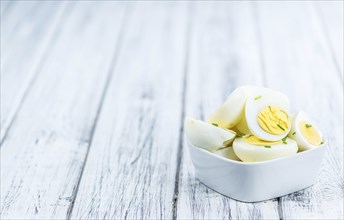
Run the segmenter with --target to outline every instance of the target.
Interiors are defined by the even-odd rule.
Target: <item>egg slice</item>
[[[249,94],[248,86],[243,86],[236,89],[230,94],[226,100],[222,105],[218,107],[208,120],[209,123],[215,123],[219,125],[221,127],[227,128],[231,128],[237,124],[243,116],[245,103],[247,98]]]
[[[285,157],[293,155],[297,153],[298,149],[297,143],[293,140],[287,137],[282,140],[278,141],[265,141],[258,138],[254,136],[249,135],[241,138],[236,138],[233,143],[233,147],[234,151],[237,156],[241,160],[245,162],[254,162],[265,161]]]
[[[233,147],[224,147],[226,148],[222,148],[215,151],[213,153],[226,158],[229,159],[237,161],[240,161],[240,159],[236,156],[234,152]]]
[[[219,127],[215,124],[210,124],[203,121],[198,120],[188,117],[187,116],[184,123],[185,133],[187,138],[190,143],[198,147],[211,151],[213,151],[228,145],[233,141],[236,135],[233,131]]]
[[[314,122],[311,121],[305,113],[301,111],[294,116],[292,122],[292,126],[288,136],[296,141],[300,149],[300,151],[304,151],[306,150],[315,148],[324,144],[324,142],[323,137],[321,133],[317,128]]]
[[[234,128],[235,131],[235,129],[238,130],[240,133],[245,134],[252,134],[247,125],[246,117],[242,117],[242,118],[239,122]]]
[[[275,141],[280,140],[286,136],[289,132],[291,128],[291,119],[288,112],[289,110],[289,101],[287,97],[283,94],[279,92],[268,89],[262,88],[255,91],[255,94],[248,97],[246,101],[245,108],[245,112],[244,116],[241,120],[236,127],[240,132],[247,134],[251,134],[263,140],[270,141]]]

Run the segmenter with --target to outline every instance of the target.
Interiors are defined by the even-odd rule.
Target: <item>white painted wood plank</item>
[[[203,119],[208,117],[217,106],[224,101],[228,94],[237,87],[244,84],[264,85],[257,33],[253,8],[251,2],[198,2],[195,6],[195,12],[193,16],[190,45],[190,53],[188,65],[188,75],[186,95],[186,115]],[[182,151],[182,162],[179,180],[179,191],[177,199],[177,219],[279,219],[277,199],[264,202],[252,203],[244,203],[225,197],[201,184],[196,178],[185,142]]]
[[[1,128],[0,135],[0,143],[2,142],[7,131],[15,115],[36,75],[39,70],[40,66],[48,54],[50,49],[54,42],[53,40],[57,30],[57,26],[60,22],[65,8],[63,3],[58,1],[42,2],[26,2],[21,1],[12,3],[11,9],[1,21],[1,105],[0,109],[1,113],[1,119],[0,124]]]
[[[1,149],[1,218],[6,219],[61,219],[66,218],[74,200],[77,186],[85,160],[99,110],[109,72],[110,65],[114,62],[114,52],[121,29],[125,8],[124,3],[112,2],[104,2],[98,5],[91,2],[70,2],[67,7],[69,11],[68,15],[61,31],[56,37],[56,42],[52,47],[49,55],[40,70],[40,75],[34,83],[5,140]]]
[[[325,37],[334,56],[334,60],[339,67],[339,71],[341,71],[342,78],[343,78],[344,48],[344,1],[314,1],[315,9],[317,12],[319,17],[318,17],[325,33]]]
[[[264,58],[267,82],[267,86],[283,91],[289,96],[291,101],[292,113],[302,109],[318,122],[328,140],[327,152],[317,182],[311,187],[286,196],[280,199],[282,219],[343,219],[343,91],[343,86],[336,68],[318,25],[312,17],[314,12],[307,2],[260,2],[258,6]]]
[[[176,158],[180,134],[183,85],[187,28],[187,2],[138,2],[131,14],[122,46],[121,53],[107,94],[82,178],[71,218],[76,219],[172,219],[172,204],[176,167]]]
[[[122,54],[115,72],[115,81],[112,82],[98,126],[81,183],[72,218],[92,219],[105,218],[122,219],[151,218],[155,219],[160,218],[167,219],[172,217],[172,203],[179,130],[181,123],[181,102],[185,49],[186,27],[186,3],[140,3],[134,11],[123,46]]]
[[[1,0],[0,3],[0,15],[2,16],[4,12],[8,9],[9,5],[13,2],[9,1]]]

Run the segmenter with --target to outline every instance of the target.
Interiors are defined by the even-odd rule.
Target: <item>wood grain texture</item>
[[[314,7],[317,12],[319,17],[319,21],[322,26],[325,36],[335,63],[341,74],[343,80],[343,73],[344,69],[343,65],[344,55],[344,23],[343,25],[344,17],[344,1],[314,1]]]
[[[1,184],[0,215],[2,219],[343,219],[343,209],[343,8],[343,1],[270,1],[248,2],[231,1],[165,2],[143,1],[139,2],[91,1],[5,1],[1,0],[1,69],[0,154]],[[277,199],[255,203],[242,203],[221,195],[206,187],[196,178],[183,137],[183,120],[186,115],[204,119],[237,87],[246,84],[265,86],[282,91],[290,97],[292,114],[302,109],[318,122],[328,142],[326,156],[317,182],[311,187]]]
[[[105,87],[113,57],[122,22],[125,7],[122,3],[108,2],[101,4],[93,4],[89,2],[72,2],[67,5],[68,13],[62,29],[57,35],[56,43],[52,47],[48,57],[41,68],[39,77],[32,87],[3,143],[1,150],[1,218],[6,219],[61,219],[66,218],[68,210],[74,200],[76,187],[79,180],[84,163],[102,98],[103,91]]]
[[[306,2],[276,4],[271,2],[258,3],[259,18],[263,44],[267,85],[272,88],[281,90],[289,96],[291,101],[292,113],[303,110],[318,122],[328,142],[327,151],[317,182],[311,187],[286,196],[280,199],[282,219],[343,219],[343,107],[343,88],[338,71],[331,57],[330,51],[317,22],[313,8]],[[293,13],[293,17],[288,16]]]
[[[181,116],[187,31],[187,2],[136,2],[128,23],[118,62],[107,94],[82,178],[71,218],[76,219],[172,219],[172,205],[176,167],[176,160],[181,123]]]
[[[41,66],[49,52],[51,47],[54,43],[54,38],[57,30],[61,30],[61,26],[58,27],[62,18],[65,3],[55,1],[53,2],[14,2],[11,9],[1,21],[1,109],[0,107],[1,116],[0,127],[1,125],[0,138],[0,144],[3,141],[7,131],[11,124],[22,102],[37,74]]]
[[[199,2],[194,5],[191,34],[186,97],[186,115],[202,119],[206,119],[215,108],[225,100],[228,94],[238,86],[246,84],[264,85],[263,71],[260,58],[259,40],[257,36],[255,20],[252,4],[248,2],[239,3],[235,2]],[[277,199],[264,202],[252,203],[239,202],[224,196],[206,187],[196,178],[185,142],[182,151],[182,163],[179,178],[179,188],[177,200],[177,219],[279,219]]]

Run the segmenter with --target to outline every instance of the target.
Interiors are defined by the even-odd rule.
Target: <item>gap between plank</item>
[[[130,13],[129,7],[130,6],[126,5],[124,11],[123,21],[119,30],[119,36],[116,44],[114,50],[111,61],[103,91],[102,90],[101,96],[94,121],[92,125],[90,133],[90,137],[87,148],[85,157],[78,180],[71,197],[71,203],[67,211],[67,214],[66,219],[71,219],[71,215],[73,210],[76,197],[78,193],[79,188],[84,171],[88,158],[88,157],[93,140],[94,135],[97,127],[98,121],[108,90],[110,83],[112,80],[117,62],[120,52],[122,44],[123,39],[125,34],[127,21]]]
[[[61,11],[62,11],[59,17],[49,32],[50,32],[45,48],[38,59],[37,65],[33,68],[32,75],[33,76],[29,77],[28,82],[24,88],[23,87],[22,93],[19,98],[19,99],[15,105],[13,112],[9,117],[9,121],[5,127],[5,130],[2,137],[0,137],[1,138],[0,143],[0,148],[1,148],[7,136],[9,131],[17,117],[18,113],[22,107],[22,105],[24,101],[27,97],[36,80],[37,79],[43,65],[43,64],[49,55],[49,52],[58,38],[59,34],[58,30],[62,28],[62,22],[66,20],[67,16],[67,12],[70,12],[75,4],[73,4],[67,8],[66,3],[59,7],[62,7]]]
[[[326,43],[330,51],[332,61],[334,62],[335,68],[337,71],[338,76],[341,81],[343,82],[343,76],[341,73],[342,70],[341,69],[337,60],[334,49],[329,36],[329,32],[326,24],[325,24],[323,16],[318,6],[317,7],[313,1],[312,6],[314,7],[312,7],[315,12],[316,16],[317,15],[321,28],[323,31]]]
[[[282,202],[282,197],[280,197],[277,199],[278,203],[278,209],[279,219],[282,220],[283,220],[283,215],[284,217],[283,211],[282,204],[281,206]]]
[[[182,99],[180,124],[180,128],[179,131],[180,131],[178,144],[177,157],[177,164],[176,168],[175,181],[174,192],[172,200],[172,213],[173,213],[172,217],[173,219],[177,219],[177,206],[178,202],[179,186],[179,178],[182,160],[183,152],[182,145],[183,147],[184,137],[184,128],[183,123],[185,116],[185,108],[186,98],[187,84],[189,60],[190,43],[191,35],[191,20],[192,16],[191,14],[192,12],[190,3],[189,2],[188,9],[188,19],[187,23],[186,40],[186,50],[185,54],[184,73],[182,84]]]

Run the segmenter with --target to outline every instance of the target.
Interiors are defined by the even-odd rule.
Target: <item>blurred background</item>
[[[1,196],[0,211],[2,219],[44,219],[51,218],[114,219],[133,218],[154,219],[186,218],[207,219],[223,218],[244,219],[339,219],[343,217],[343,1],[109,1],[1,1]],[[273,200],[253,204],[239,202],[221,195],[207,188],[196,179],[183,139],[183,121],[186,115],[204,119],[237,87],[243,85],[254,85],[272,88],[283,92],[290,98],[292,115],[302,109],[319,124],[328,141],[327,151],[318,182],[311,188]]]

